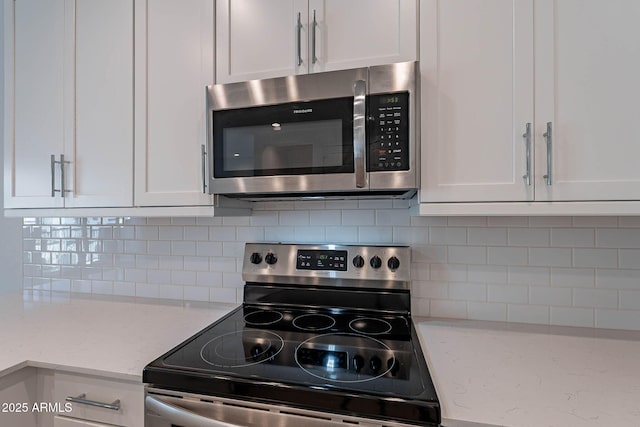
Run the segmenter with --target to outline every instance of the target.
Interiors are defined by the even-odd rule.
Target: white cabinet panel
[[[308,30],[308,5],[306,0],[218,0],[216,4],[216,21],[217,25],[216,38],[217,54],[216,67],[216,83],[224,83],[262,78],[282,76],[308,72],[307,50]],[[300,25],[297,24],[300,16]]]
[[[532,0],[430,0],[421,2],[421,88],[422,118],[421,130],[422,160],[421,201],[426,202],[471,201],[529,201],[533,195],[533,185],[529,186],[523,178],[527,170],[526,142],[523,136],[527,123],[533,123],[533,67]]]
[[[136,169],[136,185],[135,204],[139,206],[163,206],[212,205],[212,197],[203,193],[203,174],[201,158],[201,145],[206,143],[205,86],[214,82],[214,0],[154,0],[140,3],[137,16],[137,51],[142,53],[136,57]]]
[[[633,0],[613,0],[605,2],[594,0],[536,0],[535,18],[536,26],[536,163],[537,167],[536,200],[640,200],[640,136],[636,130],[640,113],[640,86],[638,79],[640,74],[640,2]],[[547,172],[547,147],[543,135],[548,121],[552,127],[551,186],[543,177]]]
[[[76,0],[75,15],[76,52],[75,73],[75,150],[67,150],[66,157],[73,159],[69,169],[72,173],[66,187],[71,190],[65,201],[65,207],[102,206],[132,206],[133,200],[133,0]]]
[[[93,422],[79,419],[69,418],[57,415],[53,419],[53,427],[110,427],[111,425],[100,423]]]
[[[70,47],[65,30],[65,20],[69,12],[65,7],[65,0],[25,0],[17,2],[6,0],[4,4],[5,121],[4,125],[5,153],[5,207],[30,207],[34,206],[59,207],[63,205],[61,198],[51,198],[52,174],[49,156],[63,153],[65,142],[73,136],[65,133],[63,117],[70,112],[65,111],[65,96],[71,88],[66,86],[65,73],[69,73],[69,65],[65,52]]]
[[[417,53],[417,4],[415,0],[309,0],[309,54],[310,72],[314,72],[353,68],[372,65],[378,65],[415,60]],[[315,51],[315,61],[313,56]]]

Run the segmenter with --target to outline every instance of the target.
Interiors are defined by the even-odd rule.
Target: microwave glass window
[[[353,97],[342,98],[239,109],[217,111],[213,111],[213,136],[214,178],[339,173],[354,173],[353,134]]]
[[[277,122],[267,125],[228,128],[223,130],[223,155],[224,169],[228,171],[306,169],[313,169],[329,167],[341,167],[343,163],[342,128],[342,121],[338,119],[307,122],[281,123]]]

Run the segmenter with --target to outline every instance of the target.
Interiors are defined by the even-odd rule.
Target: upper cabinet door
[[[417,0],[309,0],[309,56],[310,72],[326,71],[417,60]]]
[[[135,205],[140,206],[179,206],[212,205],[212,197],[204,192],[203,184],[207,174],[203,167],[202,148],[206,143],[205,86],[214,82],[214,0],[152,0],[141,2],[136,12],[136,126]]]
[[[75,146],[65,148],[66,157],[71,162],[65,166],[68,173],[65,186],[70,192],[65,195],[65,207],[123,207],[132,206],[133,196],[133,0],[75,0],[75,123]],[[46,105],[46,97],[39,102]]]
[[[420,18],[421,117],[421,202],[530,201],[533,196],[533,139],[525,136],[528,123],[533,124],[533,0],[422,0]]]
[[[216,5],[216,59],[217,83],[244,81],[254,79],[284,76],[308,72],[307,48],[308,32],[308,9],[307,0],[217,0]]]
[[[640,3],[636,0],[611,0],[606,2],[595,0],[536,0],[535,18],[536,48],[536,163],[537,167],[536,200],[640,200],[640,135],[637,130],[640,116],[640,25]],[[547,130],[547,122],[551,127],[551,152],[547,156],[547,142],[543,135]],[[550,178],[544,178],[548,174],[547,163],[551,171]]]
[[[4,4],[4,53],[5,77],[4,116],[5,207],[63,207],[63,200],[59,195],[52,197],[52,185],[59,189],[59,181],[54,182],[53,172],[59,180],[56,170],[51,164],[51,155],[59,156],[64,153],[65,141],[74,137],[65,126],[63,118],[73,112],[65,111],[69,106],[65,101],[73,89],[65,77],[72,66],[72,57],[68,55],[73,42],[65,31],[65,21],[71,18],[73,12],[65,7],[65,0],[26,0],[16,1],[6,0]]]

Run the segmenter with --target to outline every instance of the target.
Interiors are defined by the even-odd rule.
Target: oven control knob
[[[262,262],[262,258],[261,254],[257,252],[253,252],[250,257],[250,262],[253,264],[259,264]]]
[[[382,263],[381,258],[376,255],[371,258],[370,263],[371,267],[372,267],[375,269],[377,269],[381,267]]]
[[[387,360],[387,367],[392,376],[396,376],[398,372],[400,367],[398,362],[396,358],[392,357]]]
[[[375,356],[373,356],[370,360],[370,367],[371,371],[375,374],[380,370],[381,366],[381,360],[379,357]]]
[[[357,374],[358,373],[360,372],[364,365],[364,358],[360,355],[355,355],[352,360],[354,369],[355,370]]]
[[[266,352],[266,357],[267,357],[266,361],[269,363],[273,363],[275,359],[275,354],[276,354],[275,350],[271,347],[269,347]]]
[[[388,259],[387,266],[388,264],[389,269],[393,270],[397,270],[399,268],[400,264],[400,262],[398,258],[394,256],[392,256],[392,257]]]
[[[273,253],[270,252],[266,254],[265,258],[265,262],[270,265],[272,265],[276,263],[277,261],[277,256]]]
[[[360,255],[356,255],[353,259],[353,265],[357,268],[361,268],[364,266],[365,262],[364,258]]]

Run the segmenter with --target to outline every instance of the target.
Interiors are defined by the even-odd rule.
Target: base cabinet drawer
[[[142,383],[137,383],[95,376],[55,372],[53,382],[52,397],[54,402],[63,402],[68,403],[54,417],[54,427],[78,426],[82,425],[95,426],[109,425],[138,427],[144,425],[144,395]]]
[[[53,427],[112,427],[106,424],[89,421],[78,419],[70,418],[62,416],[58,415],[54,416]]]

